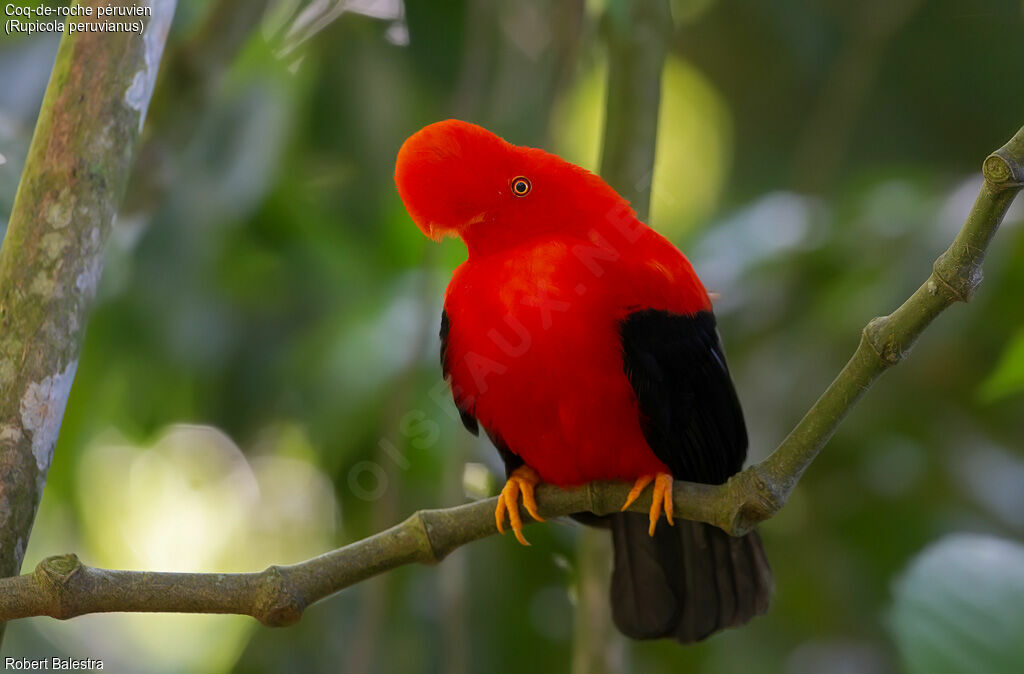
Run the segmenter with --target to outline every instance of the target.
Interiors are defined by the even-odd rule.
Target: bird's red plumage
[[[669,242],[637,219],[627,202],[597,176],[541,150],[512,145],[480,127],[454,120],[432,124],[408,139],[399,153],[395,176],[400,194],[414,221],[431,237],[456,234],[466,242],[470,256],[455,272],[446,293],[445,308],[450,320],[447,363],[456,400],[551,484],[572,485],[598,479],[632,480],[642,475],[669,472],[645,441],[637,399],[623,368],[619,323],[629,313],[643,309],[658,309],[684,315],[711,308],[707,293],[686,258]],[[513,194],[510,181],[522,175],[533,188],[523,197]]]

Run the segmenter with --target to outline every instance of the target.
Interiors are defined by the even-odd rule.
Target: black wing
[[[485,428],[485,431],[492,442],[497,449],[506,469],[506,476],[510,475],[513,471],[524,463],[520,457],[509,449],[501,436],[495,432]],[[440,331],[440,359],[444,378],[448,379],[450,372],[450,366],[448,362],[448,338],[451,326],[450,320],[446,312],[442,309]],[[472,411],[461,406],[456,398],[455,403],[463,424],[473,435],[479,435],[479,424]]]
[[[439,334],[440,338],[440,360],[444,377],[447,381],[450,375],[450,368],[448,362],[448,340],[450,329],[450,321],[446,312],[442,309],[440,330]],[[479,430],[477,420],[469,410],[461,406],[456,398],[455,403],[461,418],[463,424],[468,431],[474,435],[479,435]]]
[[[620,324],[625,372],[638,399],[645,438],[657,457],[667,465],[676,479],[719,485],[741,469],[746,456],[748,439],[741,407],[732,383],[712,313],[704,311],[689,316],[654,310],[641,310],[628,315]]]
[[[628,512],[611,516],[615,562],[611,586],[613,620],[622,632],[635,638],[672,637],[684,644],[700,640],[719,629],[741,625],[768,609],[772,588],[772,576],[759,535],[754,531],[736,539],[710,524],[678,521],[674,527],[660,526],[649,536],[647,514]],[[721,483],[742,467],[747,447],[747,436],[741,408],[732,384],[712,314],[708,311],[686,316],[645,309],[629,315],[621,323],[624,368],[638,399],[645,437],[654,454],[668,466],[675,478],[704,483]]]

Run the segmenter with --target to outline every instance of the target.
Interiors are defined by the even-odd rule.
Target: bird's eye
[[[531,190],[531,183],[527,178],[520,176],[515,178],[511,182],[511,189],[514,195],[520,197],[526,196]]]

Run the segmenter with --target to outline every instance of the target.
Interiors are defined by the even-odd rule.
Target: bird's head
[[[400,197],[414,222],[429,238],[438,239],[448,235],[461,236],[472,248],[474,240],[502,241],[504,245],[512,245],[535,235],[565,230],[587,220],[586,214],[592,211],[598,215],[628,208],[627,203],[599,177],[554,155],[538,149],[513,145],[480,126],[457,120],[447,120],[428,125],[408,138],[399,151],[396,163],[395,179]]]

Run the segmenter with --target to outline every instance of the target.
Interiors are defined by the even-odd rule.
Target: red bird
[[[734,539],[711,525],[686,521],[672,526],[672,479],[719,484],[741,469],[748,445],[742,411],[731,381],[708,294],[687,259],[669,241],[638,220],[627,202],[599,177],[540,149],[512,145],[482,127],[453,119],[429,125],[409,138],[398,153],[395,176],[398,191],[413,221],[432,240],[455,234],[466,243],[469,258],[457,268],[447,289],[441,321],[441,362],[465,427],[475,434],[482,425],[503,458],[508,476],[495,514],[501,532],[506,514],[518,540],[524,544],[518,501],[539,521],[533,489],[541,481],[567,487],[597,480],[628,480],[635,483],[623,510],[652,482],[655,496],[648,516],[626,512],[606,518],[580,515],[579,520],[611,528],[616,555],[611,594],[614,620],[621,631],[634,638],[671,637],[688,644],[723,628],[740,625],[767,610],[773,580],[757,533]],[[667,524],[658,524],[663,510]]]

